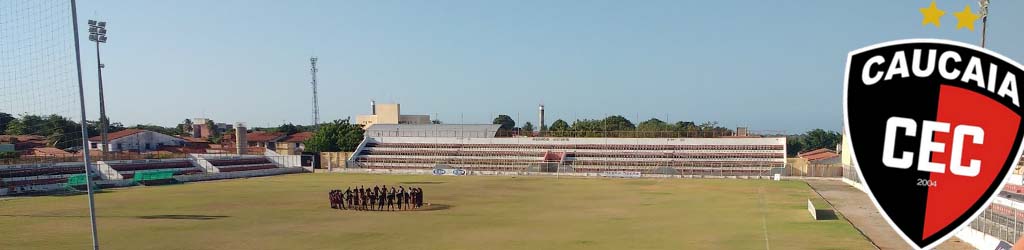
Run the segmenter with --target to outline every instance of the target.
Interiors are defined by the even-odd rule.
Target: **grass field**
[[[488,249],[797,249],[870,249],[873,245],[845,220],[812,221],[806,209],[806,199],[818,196],[804,183],[796,181],[678,179],[594,179],[539,177],[419,176],[328,174],[295,174],[282,176],[150,187],[138,187],[108,190],[96,196],[101,243],[103,249]],[[86,249],[90,243],[86,195],[19,198],[0,200],[0,249]],[[330,188],[369,184],[416,185],[425,189],[425,199],[439,210],[407,212],[374,212],[329,210],[326,194]]]

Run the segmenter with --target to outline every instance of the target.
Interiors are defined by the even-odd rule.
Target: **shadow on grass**
[[[148,216],[136,216],[136,218],[145,219],[163,219],[184,220],[210,220],[230,217],[231,216],[215,215],[152,215]]]
[[[838,217],[834,210],[828,209],[816,209],[817,216],[817,220],[836,220],[839,218]]]
[[[126,218],[149,219],[164,219],[187,220],[210,220],[230,217],[231,216],[213,215],[148,215],[146,216],[96,216],[100,218]],[[15,214],[0,214],[0,217],[15,217],[38,218],[87,218],[90,216],[84,215],[37,215]]]
[[[448,210],[455,206],[451,205],[443,204],[426,204],[422,207],[411,210],[402,210],[388,211],[368,210],[370,211],[362,210],[354,210],[348,209],[344,211],[365,212],[412,212],[433,211]]]

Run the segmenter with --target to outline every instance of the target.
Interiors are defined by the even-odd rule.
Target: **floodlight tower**
[[[312,113],[313,125],[314,129],[317,129],[319,124],[319,116],[317,86],[317,71],[318,73],[317,62],[318,58],[314,57],[310,58],[311,65],[311,69],[312,81],[311,80],[313,94],[312,107]]]
[[[101,62],[99,43],[106,43],[107,37],[106,22],[92,20],[88,20],[89,30],[89,40],[95,42],[96,46],[96,52],[98,77],[99,97],[100,114],[101,150],[101,158],[104,158],[108,150],[108,129],[109,121],[106,115],[102,76],[102,70],[105,66]]]
[[[985,47],[986,40],[987,20],[990,0],[979,0],[979,4],[980,8],[979,12],[982,19],[982,28],[981,47]]]

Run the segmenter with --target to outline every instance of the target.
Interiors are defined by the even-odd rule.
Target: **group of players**
[[[348,188],[344,191],[340,190],[331,190],[329,193],[330,204],[332,209],[355,210],[381,211],[410,210],[423,207],[423,193],[422,188],[410,187],[408,191],[402,185],[397,188],[391,186],[390,191],[386,185],[381,187],[365,188],[361,186],[357,188]]]

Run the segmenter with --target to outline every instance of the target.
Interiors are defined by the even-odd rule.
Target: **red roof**
[[[201,138],[196,138],[185,136],[175,136],[187,142],[188,143],[210,143],[207,139]]]
[[[834,151],[830,149],[824,148],[819,149],[813,150],[798,154],[798,157],[804,158],[810,161],[814,161],[821,160],[841,156]]]
[[[146,132],[148,130],[132,129],[126,129],[124,130],[123,130],[111,133],[108,133],[108,141],[109,141],[137,134],[142,132]],[[101,136],[93,136],[95,137],[90,137],[89,141],[94,142],[98,142],[102,140]]]
[[[257,131],[246,134],[246,140],[250,142],[261,142],[276,141],[286,136],[286,133],[276,132],[270,132]]]
[[[41,148],[34,148],[22,151],[21,155],[26,156],[50,156],[67,157],[71,157],[76,155],[56,148],[50,147],[43,147]]]
[[[313,132],[300,132],[288,136],[281,141],[288,142],[303,142],[313,136]]]
[[[15,145],[15,149],[18,150],[34,148],[42,147],[46,147],[47,143],[47,139],[43,136],[33,135],[0,135],[0,143],[8,143],[16,141]]]

